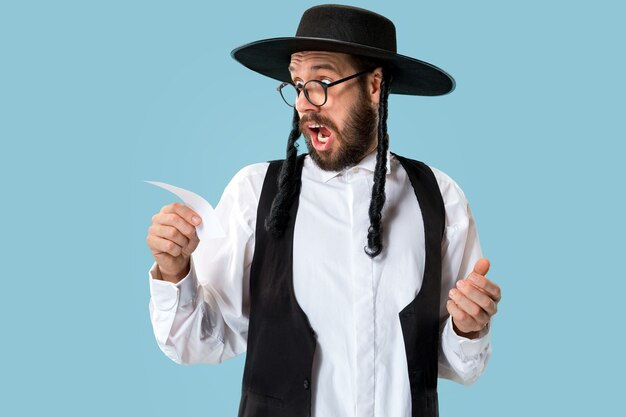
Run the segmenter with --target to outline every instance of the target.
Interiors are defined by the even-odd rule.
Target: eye
[[[296,88],[296,89],[301,90],[303,88],[304,84],[302,81],[296,80],[298,81],[294,81],[294,83],[293,83]]]

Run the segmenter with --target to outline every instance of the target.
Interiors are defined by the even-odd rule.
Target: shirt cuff
[[[468,385],[475,382],[484,370],[491,353],[489,325],[476,339],[471,339],[458,335],[454,330],[451,316],[446,321],[442,336],[442,348],[448,362],[458,377],[459,382]]]
[[[192,258],[189,273],[181,280],[176,284],[162,280],[155,261],[149,272],[150,292],[153,304],[156,309],[162,311],[166,311],[174,309],[179,305],[184,306],[193,302],[196,296],[198,287],[194,264]]]
[[[471,339],[458,335],[454,330],[452,319],[452,317],[449,317],[445,325],[443,337],[449,344],[464,362],[468,360],[473,360],[487,349],[490,343],[490,339],[489,324],[479,333],[479,337],[475,339]],[[458,347],[458,349],[454,349],[454,347]]]

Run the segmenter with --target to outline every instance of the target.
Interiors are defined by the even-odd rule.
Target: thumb
[[[490,264],[489,260],[485,258],[480,258],[476,263],[474,267],[474,273],[485,276],[489,270],[490,266]]]

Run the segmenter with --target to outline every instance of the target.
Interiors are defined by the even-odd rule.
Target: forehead
[[[341,53],[321,51],[304,51],[300,52],[292,53],[289,68],[290,73],[306,71],[313,71],[322,69],[333,70],[338,73],[342,73],[347,69],[352,67],[352,61],[350,55]]]

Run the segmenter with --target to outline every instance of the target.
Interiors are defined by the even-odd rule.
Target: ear
[[[369,74],[368,81],[368,92],[370,100],[373,105],[378,105],[380,102],[380,93],[382,80],[383,76],[382,67],[377,67],[373,72]]]

